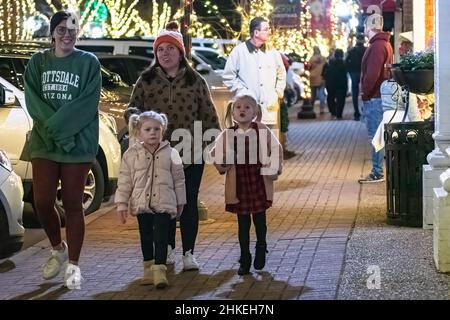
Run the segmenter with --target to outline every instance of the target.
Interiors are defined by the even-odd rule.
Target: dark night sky
[[[219,11],[228,21],[233,29],[238,30],[240,27],[240,17],[237,13],[235,9],[236,7],[236,3],[239,3],[239,0],[211,0],[211,2],[218,6]],[[200,20],[206,21],[210,23],[214,22],[216,20],[215,15],[208,15],[202,4],[207,0],[194,0],[194,8],[198,16],[201,16]]]

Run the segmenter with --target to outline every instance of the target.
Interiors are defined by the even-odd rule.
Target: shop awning
[[[364,12],[366,13],[367,8],[372,5],[375,5],[381,8],[383,12],[394,12],[396,9],[396,1],[394,0],[359,0],[359,1]]]

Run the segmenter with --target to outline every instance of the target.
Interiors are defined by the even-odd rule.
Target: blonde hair
[[[132,114],[129,119],[129,125],[128,123],[129,133],[130,137],[138,138],[140,128],[141,128],[143,123],[148,120],[151,119],[155,120],[161,124],[162,128],[162,135],[167,130],[168,120],[166,115],[162,113],[158,113],[154,111],[146,111],[139,114]]]
[[[250,95],[238,95],[240,96],[235,96],[234,99],[229,102],[226,108],[225,121],[225,123],[226,127],[230,127],[234,125],[235,122],[232,116],[233,110],[236,103],[241,100],[245,100],[249,101],[255,112],[256,116],[256,121],[261,121],[262,114],[261,107],[256,101],[255,98]]]

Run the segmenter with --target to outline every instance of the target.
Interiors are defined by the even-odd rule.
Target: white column
[[[422,51],[425,47],[425,0],[413,0],[413,39],[414,51]]]
[[[450,272],[450,197],[448,191],[450,191],[450,175],[449,177],[446,171],[441,176],[441,182],[444,187],[438,188],[434,188],[434,206],[433,211],[434,215],[433,220],[433,256],[436,267],[440,272]]]
[[[435,0],[435,68],[434,79],[435,77],[435,132],[433,135],[436,147],[434,151],[429,154],[427,158],[429,165],[423,165],[423,208],[424,228],[431,228],[433,223],[433,188],[440,187],[439,176],[450,167],[450,158],[446,151],[450,144],[450,57],[448,53],[450,52],[450,20],[448,16],[450,12],[449,0]]]
[[[434,219],[433,248],[435,264],[439,271],[446,272],[450,271],[450,197],[448,192],[450,191],[450,139],[450,57],[448,53],[450,52],[450,19],[448,18],[450,14],[449,0],[435,0],[435,95],[436,99],[435,106],[435,132],[433,136],[436,143],[436,148],[433,152],[429,154],[428,159],[433,171],[439,172],[440,170],[445,171],[440,176],[440,187],[434,189]]]

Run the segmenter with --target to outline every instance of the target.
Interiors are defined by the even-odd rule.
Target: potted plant
[[[410,92],[418,94],[429,94],[434,92],[434,53],[431,49],[426,50],[414,53],[410,52],[405,54],[400,57],[400,61],[398,64],[394,64],[392,70],[392,74],[395,80],[402,86],[407,86],[407,88]]]

